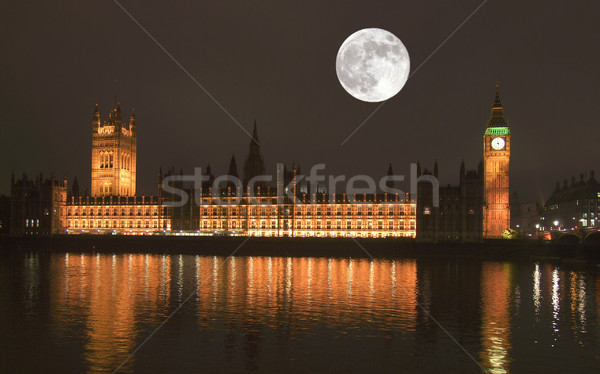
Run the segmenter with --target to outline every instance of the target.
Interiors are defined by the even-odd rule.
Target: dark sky
[[[599,129],[600,5],[599,1],[490,0],[411,77],[401,92],[382,107],[343,147],[339,145],[379,104],[360,102],[346,93],[337,80],[334,61],[339,47],[349,34],[366,27],[379,27],[396,34],[408,48],[413,71],[482,3],[478,0],[452,1],[178,1],[122,0],[122,4],[249,131],[256,117],[267,168],[273,170],[277,161],[299,162],[305,171],[312,164],[325,161],[328,173],[384,175],[391,160],[397,174],[408,174],[409,164],[418,160],[426,167],[439,160],[441,184],[457,183],[460,160],[475,168],[482,155],[482,136],[493,98],[495,82],[500,79],[502,96],[513,136],[511,187],[530,199],[548,197],[555,182],[594,168],[600,173],[598,150]],[[2,3],[0,78],[1,142],[0,193],[9,193],[11,171],[65,174],[71,179],[77,175],[82,186],[90,186],[91,117],[96,102],[105,118],[113,102],[114,80],[118,78],[118,98],[126,114],[135,106],[138,123],[138,192],[155,193],[158,165],[182,167],[187,170],[210,163],[216,173],[225,173],[232,152],[241,166],[248,148],[248,136],[112,1],[7,1]]]

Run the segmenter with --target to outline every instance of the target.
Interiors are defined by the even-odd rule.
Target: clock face
[[[500,150],[504,148],[505,146],[505,141],[504,139],[500,137],[497,137],[492,140],[491,145],[494,150]]]

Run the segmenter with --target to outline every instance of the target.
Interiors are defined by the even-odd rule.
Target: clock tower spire
[[[510,228],[509,183],[509,172],[511,145],[511,135],[509,125],[504,116],[504,110],[499,91],[499,82],[496,86],[496,94],[483,138],[484,170],[484,183],[483,238],[501,238],[504,230]]]

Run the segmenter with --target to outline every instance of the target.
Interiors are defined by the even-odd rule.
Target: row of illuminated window
[[[358,232],[336,231],[296,231],[292,233],[284,233],[284,234],[296,237],[352,237],[375,238],[398,237],[415,237],[415,232],[411,232],[407,231],[403,232],[389,232],[383,231],[379,232],[363,231]],[[247,234],[250,236],[262,236],[266,237],[273,236],[281,236],[277,231],[259,230],[250,230]]]
[[[380,206],[379,208],[351,206],[342,208],[342,207],[333,208],[331,207],[326,208],[314,207],[294,207],[294,215],[325,215],[329,216],[334,215],[341,216],[346,215],[351,216],[370,215],[414,215],[416,210],[415,205],[410,206],[392,206],[386,207]],[[277,215],[278,211],[276,207],[253,207],[248,209],[245,207],[212,207],[207,207],[201,208],[201,215],[207,216],[210,215],[242,215],[249,214],[255,216],[259,215],[262,216]],[[283,214],[289,214],[289,208],[284,208]]]
[[[299,220],[294,223],[296,229],[325,229],[350,230],[354,229],[361,230],[365,229],[368,230],[376,229],[381,230],[415,230],[416,224],[414,220],[408,221],[390,221],[364,222],[352,220],[339,221],[329,221],[323,222],[319,220],[313,222],[310,220]],[[274,229],[278,228],[278,220],[262,220],[258,222],[253,220],[248,223],[245,221],[210,220],[203,220],[201,226],[204,229],[246,229],[248,225],[252,229],[260,228],[265,229],[269,228]],[[283,225],[285,229],[290,228],[289,225],[284,223]]]
[[[67,220],[67,228],[71,229],[76,228],[76,229],[80,228],[84,229],[89,228],[93,229],[108,228],[112,229],[127,228],[159,228],[159,220],[95,220]],[[162,224],[161,228],[166,228],[168,225],[168,220],[160,220]]]
[[[113,189],[112,183],[106,183],[102,185],[100,185],[100,194],[103,195],[111,195],[116,192],[117,192],[116,189]],[[121,186],[119,193],[123,195],[129,195],[130,193],[130,188],[125,186],[123,186],[122,188]]]
[[[110,215],[115,216],[143,216],[141,215],[150,216],[150,215],[157,216],[158,214],[158,206],[153,206],[151,207],[145,207],[129,208],[125,207],[103,208],[95,208],[75,207],[67,209],[67,216],[108,216]]]

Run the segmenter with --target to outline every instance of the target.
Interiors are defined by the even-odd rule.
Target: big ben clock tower
[[[497,82],[495,99],[491,109],[491,114],[483,138],[484,170],[483,238],[501,238],[503,231],[510,227],[509,184],[509,170],[511,146],[511,137],[509,125],[504,117],[504,110],[499,93],[499,88]]]

